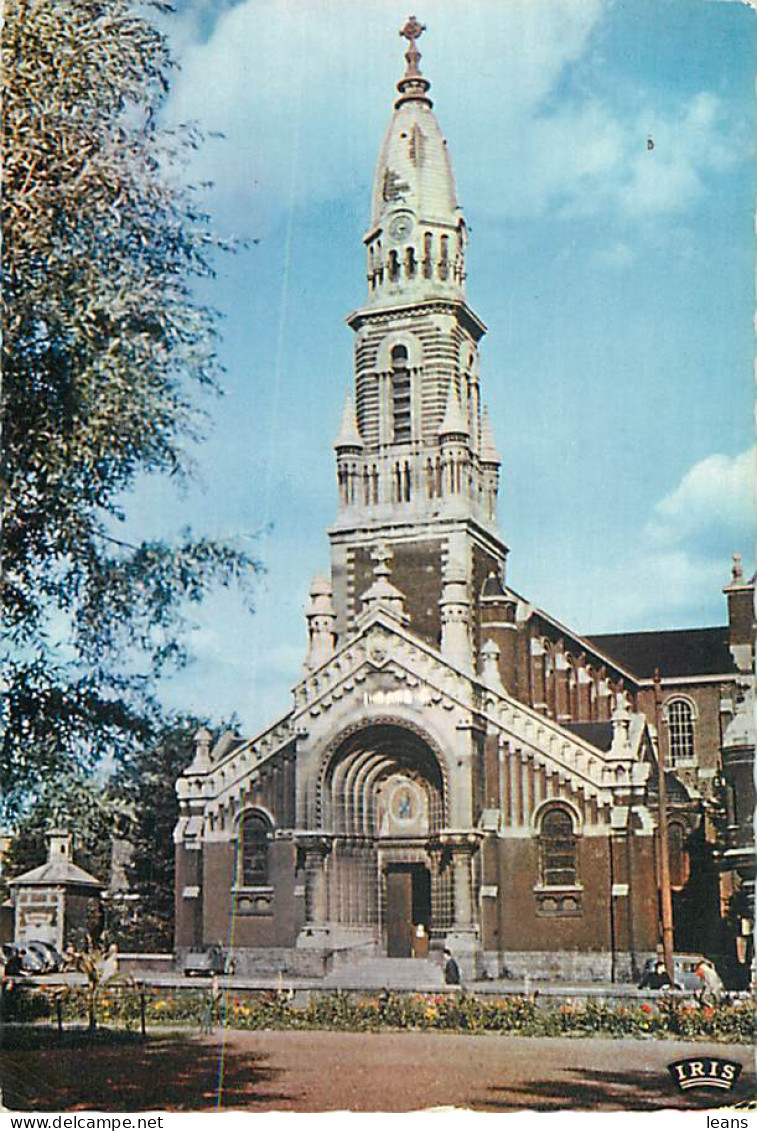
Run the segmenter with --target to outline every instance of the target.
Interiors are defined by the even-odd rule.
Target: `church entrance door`
[[[388,866],[386,870],[386,907],[387,957],[411,957],[413,953],[413,942],[414,928],[421,923],[429,931],[431,915],[431,890],[429,870],[422,864],[399,864]]]

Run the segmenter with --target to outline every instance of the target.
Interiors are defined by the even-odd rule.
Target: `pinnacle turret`
[[[481,424],[481,450],[480,457],[482,464],[500,465],[501,461],[495,441],[487,408],[483,409]]]
[[[349,392],[346,397],[340,428],[333,446],[337,451],[347,449],[362,450],[365,445],[359,431],[352,398]]]
[[[439,430],[440,438],[447,436],[469,436],[469,428],[461,406],[457,389],[454,381],[450,381],[445,414]]]

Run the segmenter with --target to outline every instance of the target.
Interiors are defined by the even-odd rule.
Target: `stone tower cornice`
[[[487,331],[486,325],[473,311],[463,299],[426,299],[418,301],[377,308],[360,308],[351,313],[345,320],[352,330],[359,331],[365,324],[389,324],[405,318],[420,318],[426,315],[442,314],[447,315],[452,314],[468,332],[475,342],[479,342]]]

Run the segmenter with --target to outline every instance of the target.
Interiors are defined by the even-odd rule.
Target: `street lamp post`
[[[655,723],[657,734],[658,810],[658,881],[662,927],[662,938],[664,962],[671,983],[675,983],[674,962],[674,931],[669,858],[667,807],[667,792],[665,772],[666,754],[666,743],[663,730],[661,702],[662,694],[659,670],[655,668],[654,679]]]

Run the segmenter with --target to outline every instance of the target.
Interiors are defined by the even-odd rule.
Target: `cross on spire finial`
[[[419,76],[420,72],[418,66],[421,56],[416,45],[416,41],[425,30],[425,26],[420,23],[413,14],[399,32],[400,36],[408,40],[409,46],[405,56],[407,67],[405,78]]]
[[[433,105],[427,94],[431,84],[422,75],[419,68],[421,56],[418,50],[416,41],[426,29],[413,14],[399,31],[399,36],[408,40],[408,48],[405,54],[406,68],[405,74],[396,86],[401,96],[395,103],[395,110],[407,102],[414,101],[422,102],[431,109]]]
[[[416,17],[412,14],[400,32],[400,36],[409,40],[411,44],[426,30],[425,25],[420,24]]]

